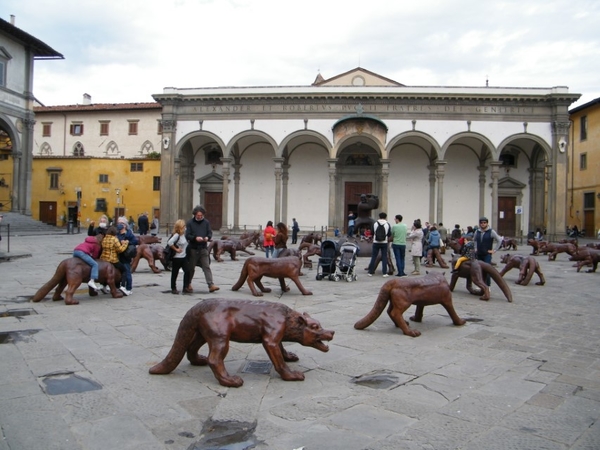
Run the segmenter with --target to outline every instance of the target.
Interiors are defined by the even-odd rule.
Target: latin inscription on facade
[[[529,106],[471,105],[429,105],[423,104],[419,105],[387,104],[362,104],[364,114],[392,114],[396,113],[427,114],[466,114],[489,115],[532,115],[536,112],[536,108]],[[242,104],[220,105],[197,105],[184,108],[188,113],[215,115],[228,114],[253,114],[271,113],[275,114],[296,113],[325,113],[352,114],[356,113],[356,105],[336,104],[278,104],[246,105]]]

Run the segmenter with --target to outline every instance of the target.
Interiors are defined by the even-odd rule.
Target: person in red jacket
[[[273,226],[273,221],[268,221],[263,233],[264,237],[263,246],[265,250],[265,255],[267,258],[271,255],[272,256],[274,252],[274,248],[275,244],[274,239],[277,233]]]
[[[84,242],[78,245],[73,252],[73,257],[76,257],[82,260],[91,267],[91,272],[90,279],[88,283],[88,286],[97,291],[101,288],[95,283],[98,282],[99,271],[98,264],[95,260],[99,258],[102,250],[102,248],[97,236],[87,236]],[[99,239],[103,238],[103,235],[99,234]]]

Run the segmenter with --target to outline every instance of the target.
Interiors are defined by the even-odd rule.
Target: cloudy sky
[[[81,104],[83,93],[91,94],[93,103],[136,102],[153,101],[152,94],[161,93],[164,87],[188,87],[311,85],[319,72],[326,79],[359,66],[409,86],[484,86],[488,77],[490,86],[521,87],[569,86],[570,92],[582,94],[579,105],[600,97],[600,2],[596,0],[497,0],[493,1],[471,0],[301,0],[2,0],[0,17],[8,21],[14,14],[16,26],[40,39],[65,56],[65,60],[35,62],[34,94],[45,105]]]

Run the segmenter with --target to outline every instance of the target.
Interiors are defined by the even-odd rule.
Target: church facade
[[[475,225],[480,216],[489,216],[493,227],[505,236],[522,236],[538,227],[546,229],[548,237],[563,236],[566,225],[567,178],[567,151],[570,125],[568,107],[580,97],[564,87],[535,88],[471,87],[409,87],[360,67],[328,79],[319,76],[310,86],[198,88],[168,88],[152,97],[162,105],[161,212],[164,221],[172,223],[179,218],[188,218],[195,204],[205,205],[213,228],[230,231],[259,228],[269,221],[289,223],[296,217],[303,231],[345,229],[348,212],[355,210],[363,192],[379,196],[379,211],[386,211],[390,220],[399,213],[410,226],[414,219],[444,224],[448,227]]]

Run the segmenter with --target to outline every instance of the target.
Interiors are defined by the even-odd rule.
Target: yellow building
[[[93,104],[89,95],[85,93],[82,104],[61,106],[41,106],[35,108],[35,116],[31,205],[32,217],[45,223],[61,226],[71,221],[76,225],[79,219],[82,227],[104,213],[112,218],[118,215],[131,216],[135,222],[141,213],[147,212],[150,219],[155,216],[160,217],[160,162],[162,141],[161,106],[157,103]]]
[[[585,230],[586,237],[596,237],[600,231],[600,209],[596,206],[600,201],[600,97],[596,99],[571,110],[570,117],[572,124],[571,145],[569,151],[570,165],[568,200],[567,222],[570,227],[576,226],[581,230]]]
[[[32,217],[45,223],[60,226],[66,225],[71,220],[76,227],[79,219],[81,227],[86,227],[92,219],[98,221],[99,215],[106,214],[112,218],[123,215],[134,219],[137,224],[138,215],[148,211],[150,219],[155,214],[160,216],[160,159],[142,158],[120,159],[89,157],[34,156],[32,172]]]

